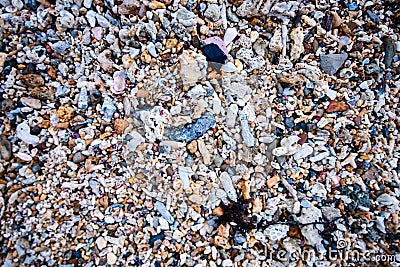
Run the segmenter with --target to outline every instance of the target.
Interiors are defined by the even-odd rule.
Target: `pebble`
[[[38,99],[36,99],[28,97],[22,97],[21,99],[21,103],[26,106],[30,107],[34,109],[40,109],[42,105],[41,106],[41,101]]]
[[[225,71],[223,72],[231,73],[235,72],[237,69],[235,65],[231,62],[227,62],[226,64],[222,65],[221,70]]]
[[[170,136],[171,139],[175,141],[179,141],[190,142],[202,136],[215,124],[215,120],[213,116],[210,114],[206,114],[200,118],[195,122],[191,124],[184,125],[181,129],[177,129],[172,132]]]
[[[342,53],[344,54],[333,54],[321,55],[321,67],[327,74],[332,75],[336,73],[343,64],[348,57],[347,53]]]
[[[107,247],[107,242],[104,238],[104,237],[101,236],[96,239],[96,244],[98,248],[100,251]]]
[[[12,152],[12,145],[10,141],[8,140],[6,136],[2,135],[0,135],[0,153],[1,159],[5,160],[6,161],[10,160],[13,155]]]
[[[108,252],[107,255],[107,264],[111,265],[115,265],[115,262],[116,264],[118,258],[117,257],[113,252]]]

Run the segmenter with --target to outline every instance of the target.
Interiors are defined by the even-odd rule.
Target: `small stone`
[[[95,39],[96,38],[97,40],[101,40],[103,37],[103,28],[101,27],[95,27],[91,29],[92,33]]]
[[[210,43],[202,47],[201,49],[203,53],[206,57],[207,61],[213,62],[221,64],[225,64],[225,63],[227,59],[226,53],[220,47],[220,46],[214,43]]]
[[[128,127],[128,123],[123,119],[122,119],[119,118],[114,121],[114,128],[115,132],[119,135],[124,133],[124,130]]]
[[[226,64],[222,65],[221,70],[225,71],[223,72],[231,73],[235,72],[237,68],[236,67],[232,62],[227,62]]]
[[[26,122],[25,122],[18,125],[16,131],[16,136],[23,141],[28,144],[32,144],[33,145],[38,143],[39,141],[39,137],[35,136],[30,134],[30,128]]]
[[[114,265],[115,265],[115,264],[117,260],[117,259],[116,255],[112,252],[108,252],[107,255],[107,264]]]
[[[330,101],[330,102],[326,110],[326,112],[330,113],[335,112],[341,112],[345,111],[349,109],[349,105],[344,102],[334,101]]]
[[[333,29],[337,28],[342,24],[342,20],[339,15],[335,12],[332,12],[332,27]]]
[[[21,77],[21,81],[25,84],[30,87],[38,87],[44,85],[44,80],[42,76],[38,74],[28,74]]]
[[[70,121],[73,117],[75,113],[75,109],[69,106],[62,106],[58,109],[57,114],[57,119],[61,121],[62,122],[66,122]]]
[[[85,159],[84,155],[80,152],[78,152],[74,154],[73,157],[72,161],[76,164],[78,164],[85,160]]]
[[[340,67],[341,67],[348,57],[348,55],[347,53],[344,53],[340,54],[331,54],[321,55],[321,67],[327,74],[332,75],[336,73]]]
[[[276,175],[271,178],[267,180],[267,186],[268,188],[272,188],[275,184],[277,184],[279,180],[279,176],[277,175]]]
[[[30,107],[34,109],[40,109],[41,107],[41,101],[38,99],[36,99],[28,97],[22,97],[21,99],[21,103],[26,106]]]
[[[104,249],[107,245],[107,241],[103,238],[105,237],[100,236],[100,237],[96,239],[96,244],[98,248],[100,251]]]
[[[388,37],[386,37],[383,39],[384,45],[384,52],[385,50],[384,63],[386,68],[390,68],[392,64],[394,53],[395,55],[395,44],[392,38]]]
[[[162,3],[157,1],[151,1],[148,6],[151,9],[164,9],[166,8],[165,4]]]
[[[190,187],[190,177],[193,173],[192,169],[189,167],[185,167],[179,166],[178,169],[178,173],[180,178],[182,182],[182,187],[185,191],[186,190]]]
[[[12,145],[10,141],[8,140],[6,136],[2,135],[0,135],[0,155],[1,159],[7,161],[11,159],[12,155]]]
[[[213,116],[212,115],[207,113],[200,118],[195,122],[191,124],[186,125],[180,129],[175,130],[171,133],[170,138],[175,141],[181,141],[190,142],[202,136],[215,124],[215,120]]]
[[[168,223],[173,224],[174,220],[174,219],[163,203],[159,201],[157,201],[154,205],[154,206],[161,215],[162,217],[168,221]]]
[[[32,157],[26,153],[20,152],[18,152],[15,156],[20,159],[26,162],[30,162],[32,159]]]
[[[0,53],[0,72],[4,71],[3,70],[4,64],[7,58],[7,54],[5,53]]]
[[[241,132],[244,143],[249,147],[253,147],[255,144],[255,140],[248,123],[247,117],[244,111],[240,110],[238,111],[241,124]]]
[[[55,43],[50,45],[54,52],[58,54],[63,55],[70,49],[70,44],[68,42],[64,41],[59,41]]]
[[[116,108],[114,104],[112,99],[107,95],[104,97],[104,101],[101,110],[104,115],[105,119],[109,121],[111,120],[116,110]]]
[[[113,63],[109,58],[110,51],[106,50],[105,49],[102,53],[101,52],[97,58],[97,62],[98,61],[101,68],[105,71],[111,73],[113,72]]]
[[[210,4],[204,14],[204,16],[210,20],[215,22],[216,21],[220,19],[221,15],[220,9],[218,5],[214,4]]]
[[[78,108],[84,110],[86,110],[88,107],[88,99],[89,101],[88,93],[86,87],[83,87],[80,92],[78,96]]]
[[[136,131],[133,131],[129,133],[130,138],[131,138],[127,145],[127,148],[131,151],[135,151],[138,146],[145,141],[144,137]]]
[[[167,39],[166,42],[165,46],[167,49],[171,49],[175,47],[176,47],[177,43],[178,45],[178,40],[174,38],[175,39]]]
[[[193,154],[197,152],[197,142],[198,141],[194,140],[187,145],[187,150],[188,148],[189,152]]]

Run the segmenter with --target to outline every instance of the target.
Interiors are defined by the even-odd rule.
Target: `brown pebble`
[[[349,105],[344,102],[332,101],[331,100],[326,110],[326,112],[330,113],[335,112],[341,112],[345,111],[349,109]]]
[[[197,144],[197,140],[194,140],[187,145],[187,150],[188,148],[189,152],[193,154],[196,153],[198,148]]]
[[[213,214],[217,216],[222,216],[224,213],[223,209],[221,207],[217,207],[213,210]]]

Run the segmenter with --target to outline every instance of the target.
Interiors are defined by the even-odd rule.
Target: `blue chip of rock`
[[[162,233],[155,235],[151,236],[149,240],[149,244],[152,246],[154,245],[155,241],[162,239],[164,239],[165,238],[165,234],[163,233]]]
[[[358,6],[357,3],[353,2],[349,3],[348,2],[347,6],[350,11],[354,11],[358,10]]]
[[[190,142],[199,138],[205,134],[210,128],[214,126],[215,122],[216,122],[214,117],[211,114],[207,113],[201,117],[195,122],[191,124],[186,124],[186,125],[175,130],[170,134],[170,138],[175,141],[186,142]]]
[[[204,46],[201,49],[203,53],[206,57],[207,61],[216,62],[216,63],[225,64],[227,57],[225,53],[218,47],[218,45],[212,43]]]
[[[307,200],[301,200],[300,203],[301,206],[305,208],[307,208],[311,207],[311,203]]]

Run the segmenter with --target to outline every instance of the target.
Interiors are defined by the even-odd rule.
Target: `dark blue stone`
[[[150,245],[153,246],[155,242],[156,241],[162,239],[166,238],[165,237],[165,234],[163,233],[161,233],[150,237],[149,242]]]
[[[287,128],[292,129],[294,126],[294,118],[292,117],[286,117],[284,120],[285,125]]]
[[[215,122],[216,122],[214,117],[211,114],[207,113],[204,115],[195,122],[190,124],[186,124],[186,125],[175,130],[170,134],[170,138],[175,141],[188,142],[190,142],[199,138],[205,134],[210,128],[214,126]]]
[[[216,62],[216,63],[225,64],[225,62],[227,59],[227,57],[223,51],[215,44],[211,43],[204,46],[201,49],[203,53],[206,57],[207,61]]]
[[[385,126],[384,128],[383,126],[382,132],[384,137],[387,139],[389,138],[389,129]]]

